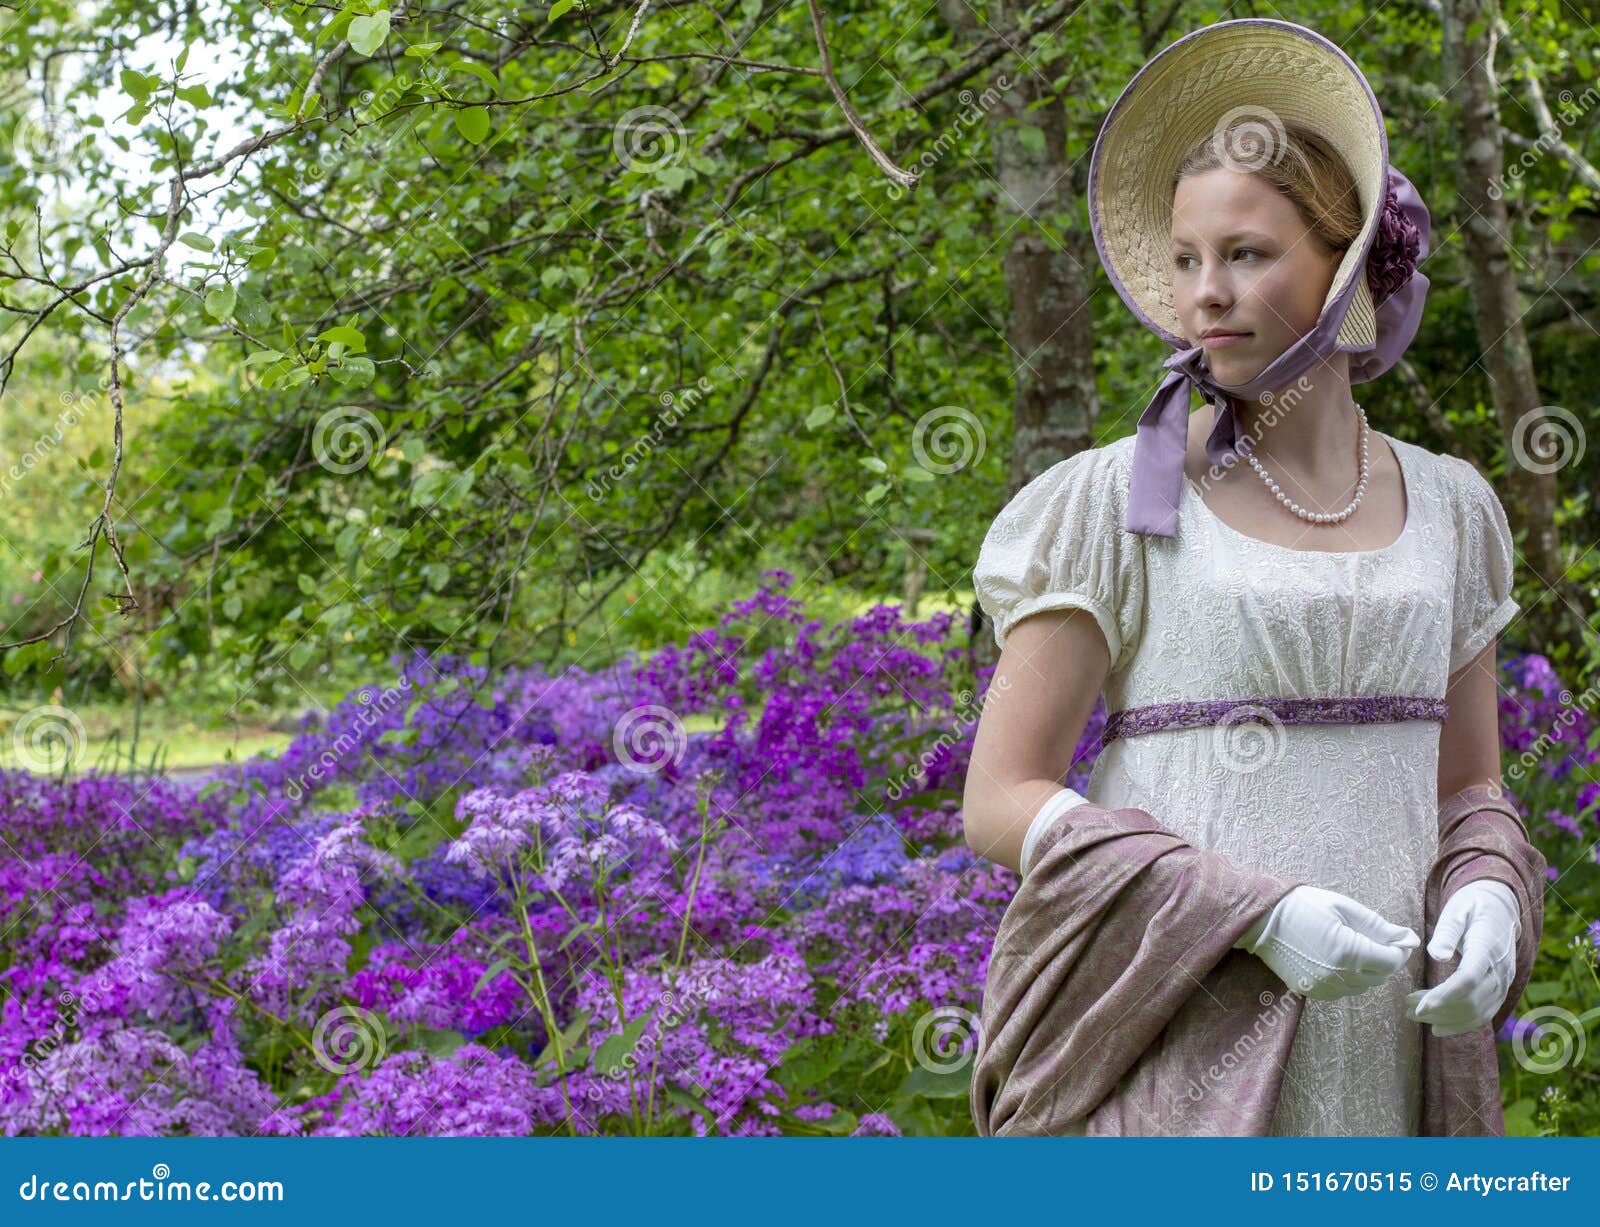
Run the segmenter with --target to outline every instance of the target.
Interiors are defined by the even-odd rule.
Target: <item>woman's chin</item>
[[[1207,368],[1217,381],[1224,384],[1237,385],[1248,383],[1263,369],[1263,365],[1255,359],[1214,350],[1207,352],[1206,359]]]

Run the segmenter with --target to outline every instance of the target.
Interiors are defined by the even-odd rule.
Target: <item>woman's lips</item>
[[[1228,334],[1219,334],[1202,338],[1202,345],[1206,348],[1218,348],[1230,346],[1249,338],[1253,334],[1247,333],[1232,333]]]

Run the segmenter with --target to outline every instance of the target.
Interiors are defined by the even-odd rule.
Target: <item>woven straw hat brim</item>
[[[1171,290],[1172,179],[1181,158],[1198,139],[1239,119],[1251,124],[1245,140],[1235,140],[1229,150],[1241,168],[1262,164],[1281,146],[1285,123],[1301,123],[1329,142],[1346,161],[1355,180],[1365,221],[1339,266],[1323,306],[1335,299],[1353,277],[1359,280],[1339,333],[1339,346],[1363,351],[1376,344],[1376,313],[1363,270],[1386,191],[1387,144],[1381,112],[1366,78],[1338,47],[1306,27],[1269,19],[1242,19],[1210,25],[1175,42],[1145,65],[1121,94],[1102,127],[1091,162],[1089,192],[1096,244],[1119,295],[1172,345],[1186,346]]]

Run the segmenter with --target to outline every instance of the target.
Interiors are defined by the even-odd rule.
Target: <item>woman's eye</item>
[[[1188,266],[1184,262],[1192,260],[1192,257],[1185,255],[1180,255],[1175,258],[1175,264],[1178,270],[1183,271],[1187,271]],[[1255,249],[1241,248],[1243,249],[1235,249],[1235,255],[1242,255],[1247,254],[1258,257],[1263,254]]]
[[[1235,256],[1261,256],[1261,253],[1251,246],[1242,246],[1242,248],[1235,248],[1234,252]],[[1188,269],[1184,262],[1188,259],[1194,259],[1194,256],[1174,256],[1173,261],[1180,269]]]

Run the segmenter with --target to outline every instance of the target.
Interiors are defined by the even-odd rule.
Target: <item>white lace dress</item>
[[[1408,511],[1401,537],[1387,548],[1339,553],[1288,548],[1248,537],[1223,524],[1185,476],[1176,538],[1145,537],[1122,528],[1134,436],[1062,460],[1021,489],[988,529],[974,572],[977,595],[1001,643],[1018,620],[1040,611],[1074,607],[1090,611],[1106,636],[1112,664],[1105,688],[1107,711],[1185,700],[1403,695],[1443,698],[1448,676],[1474,657],[1512,619],[1512,543],[1505,514],[1492,488],[1470,463],[1384,435],[1400,459]],[[1146,733],[1110,740],[1097,758],[1083,795],[1098,806],[1141,808],[1196,847],[1220,851],[1242,864],[1345,893],[1423,938],[1423,887],[1437,848],[1437,771],[1440,724],[1428,718],[1365,724],[1294,724],[1268,718]],[[1405,996],[1421,984],[1423,958],[1417,953],[1403,969],[1364,995],[1305,1003],[1272,1129],[1278,1135],[1416,1135],[1421,1123],[1421,1025],[1405,1018]]]

